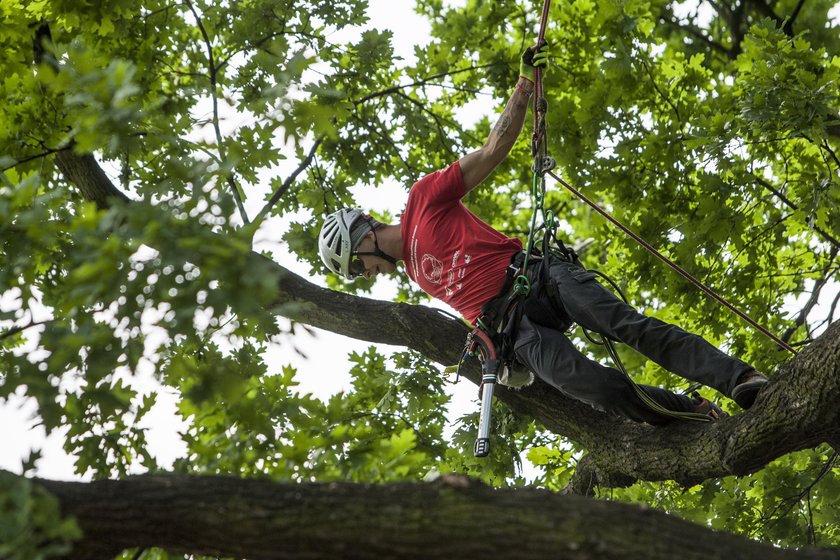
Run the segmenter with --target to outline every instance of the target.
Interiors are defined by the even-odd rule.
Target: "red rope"
[[[542,134],[538,131],[540,128],[540,117],[536,109],[538,101],[543,97],[543,92],[542,69],[539,67],[535,67],[535,76],[534,97],[535,101],[534,110],[534,135],[535,133],[534,144],[535,150],[539,152],[537,143],[541,141]],[[544,0],[541,16],[536,47],[539,47],[544,41],[548,18],[550,5],[550,0]]]

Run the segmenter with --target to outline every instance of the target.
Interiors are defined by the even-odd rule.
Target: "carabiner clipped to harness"
[[[524,273],[515,277],[513,287],[514,292],[518,295],[525,297],[530,294],[531,286],[530,280]]]

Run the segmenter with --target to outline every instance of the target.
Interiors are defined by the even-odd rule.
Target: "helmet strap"
[[[396,259],[382,251],[378,243],[378,239],[376,233],[376,229],[372,228],[371,230],[374,236],[374,250],[373,252],[375,256],[382,258],[391,264],[396,265]]]

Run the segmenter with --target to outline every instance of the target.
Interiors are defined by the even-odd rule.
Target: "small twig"
[[[822,289],[827,283],[831,276],[831,268],[838,251],[837,248],[832,248],[829,258],[829,261],[824,269],[823,276],[816,281],[810,297],[794,321],[794,325],[785,330],[781,337],[782,341],[789,342],[790,338],[799,327],[805,323],[808,315],[817,304]]]
[[[656,82],[654,75],[644,59],[639,58],[640,63],[644,68],[648,76],[653,87],[660,97],[662,97],[675,113],[676,119],[680,124],[682,129],[684,125],[678,109],[671,100],[671,99],[662,92]]]
[[[771,523],[767,527],[769,528],[777,524],[781,518],[788,514],[794,506],[804,498],[810,495],[813,489],[831,470],[840,453],[834,445],[834,452],[828,460],[823,466],[813,481],[797,495],[790,496],[781,500],[771,512],[767,515],[762,517],[761,521],[765,523],[770,522],[785,505],[787,509]],[[755,534],[754,530],[751,535]]]
[[[0,334],[0,340],[4,340],[10,337],[18,334],[23,331],[36,326],[44,325],[52,321],[52,319],[48,320],[40,321],[35,321],[23,326],[13,327],[4,333]]]
[[[732,52],[723,45],[714,41],[709,37],[703,33],[701,29],[691,24],[683,24],[675,19],[670,19],[664,16],[660,16],[660,20],[664,23],[669,24],[685,32],[693,37],[702,41],[710,48],[717,51],[731,59],[735,57]]]
[[[200,17],[193,5],[191,0],[184,0],[196,20],[197,25],[202,35],[207,50],[209,70],[210,90],[213,109],[213,124],[220,158],[223,162],[227,159],[219,122],[219,114],[217,88],[217,75],[218,69],[215,64],[212,43]],[[227,175],[226,182],[231,188],[236,203],[242,218],[245,224],[249,224],[249,219],[245,210],[239,188],[235,181],[233,171]]]
[[[795,203],[788,198],[780,191],[770,183],[758,176],[753,174],[755,181],[770,191],[786,205],[793,210],[798,210],[799,208]],[[836,248],[840,250],[840,241],[822,229],[814,224],[813,229],[832,245]]]
[[[360,117],[356,114],[352,114],[353,118],[358,121],[360,125],[370,133],[377,136],[387,143],[397,157],[406,169],[409,174],[413,176],[418,176],[419,170],[411,166],[409,162],[401,155],[399,147],[392,138],[384,134],[379,130],[371,126],[364,118]]]
[[[30,161],[46,157],[53,154],[64,151],[72,149],[72,144],[61,148],[53,149],[49,149],[42,153],[36,155],[28,156],[24,158],[20,159],[15,159],[15,163],[12,164],[3,168],[0,171],[5,171],[13,168],[20,164],[29,162]]]
[[[278,202],[291,186],[299,174],[305,170],[312,162],[316,152],[325,137],[321,136],[316,139],[307,155],[298,166],[284,181],[281,186],[277,188],[267,203],[260,211],[254,220],[254,224],[258,224],[262,222],[274,205]]]
[[[464,68],[449,72],[443,72],[429,76],[408,84],[398,85],[394,86],[372,93],[357,100],[350,101],[355,105],[358,105],[372,99],[392,94],[409,88],[422,86],[442,77],[451,76],[470,71],[491,67],[500,64],[499,62],[492,62],[492,63]]]
[[[840,160],[834,150],[832,149],[827,140],[824,139],[822,145],[822,146],[831,156],[835,164],[840,168]],[[829,173],[831,173],[831,169],[829,165]]]
[[[259,49],[268,41],[286,33],[285,29],[280,31],[270,34],[250,44],[246,45],[244,49],[239,49],[230,53],[227,57],[219,61],[216,67],[217,71],[225,67],[234,56],[240,53],[245,52],[246,48],[255,49]]]
[[[457,154],[451,145],[443,140],[448,136],[441,117],[434,112],[427,108],[425,104],[420,101],[413,98],[402,91],[397,91],[396,95],[403,98],[413,104],[420,108],[420,110],[431,116],[434,121],[439,133],[438,139],[442,146],[449,151],[451,156],[456,157]],[[465,133],[465,135],[469,137],[479,144],[478,140]],[[452,124],[450,121],[448,124]]]

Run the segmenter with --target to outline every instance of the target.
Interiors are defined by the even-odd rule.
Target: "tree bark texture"
[[[100,208],[109,208],[114,199],[124,202],[129,202],[128,197],[111,182],[107,175],[98,164],[92,154],[79,155],[70,149],[57,152],[55,156],[56,165],[67,180],[78,187],[86,199],[95,203]]]
[[[36,481],[58,498],[64,514],[75,516],[85,535],[68,556],[78,560],[105,560],[128,548],[160,547],[184,553],[255,559],[392,559],[408,560],[424,558],[493,559],[646,560],[756,560],[840,559],[840,551],[824,549],[784,550],[726,533],[719,533],[647,507],[553,493],[535,489],[495,489],[459,476],[447,476],[433,483],[373,485],[342,483],[297,484],[214,476],[148,475],[117,481],[76,482]]]
[[[569,438],[588,450],[590,458],[585,476],[587,483],[605,486],[625,485],[637,480],[673,480],[688,485],[727,475],[744,475],[758,470],[778,456],[840,439],[840,351],[840,323],[836,323],[779,371],[759,397],[756,405],[748,412],[710,424],[675,423],[665,427],[655,427],[605,415],[539,381],[520,391],[497,387],[496,396],[519,414],[534,418],[559,436]],[[251,252],[252,270],[275,276],[279,295],[269,307],[277,314],[302,323],[361,340],[408,347],[443,365],[452,365],[459,361],[467,329],[463,322],[451,319],[428,307],[363,298],[318,287],[267,258]],[[81,169],[65,175],[88,199],[100,201],[102,171],[93,157],[65,151],[63,168]],[[469,360],[463,371],[465,377],[477,385],[481,379],[477,361]]]

